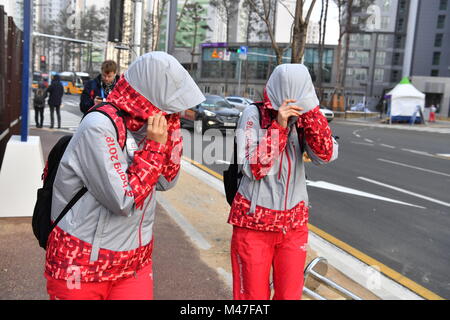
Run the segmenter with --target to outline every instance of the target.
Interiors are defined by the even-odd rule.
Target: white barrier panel
[[[37,136],[29,136],[27,142],[21,142],[19,135],[13,135],[7,144],[3,161],[0,173],[0,217],[21,217],[32,216],[37,195],[37,189],[42,187],[41,177],[44,166],[44,161],[40,138]]]

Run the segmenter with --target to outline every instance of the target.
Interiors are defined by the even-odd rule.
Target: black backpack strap
[[[73,206],[88,190],[86,187],[84,187],[78,191],[76,195],[72,198],[60,214],[51,226],[50,228],[49,235],[51,232],[56,226],[59,222]]]

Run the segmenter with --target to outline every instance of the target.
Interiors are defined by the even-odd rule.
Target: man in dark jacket
[[[64,94],[64,88],[60,81],[60,75],[54,75],[52,79],[51,85],[48,87],[47,92],[49,96],[48,103],[50,107],[50,113],[51,123],[50,128],[54,128],[54,111],[56,110],[57,117],[58,123],[58,128],[61,128],[61,121],[60,108],[62,101],[62,97]]]
[[[80,111],[84,114],[93,106],[102,102],[105,101],[109,94],[112,90],[120,77],[117,74],[117,66],[115,62],[111,60],[108,60],[103,62],[101,69],[101,74],[86,83],[80,99]]]

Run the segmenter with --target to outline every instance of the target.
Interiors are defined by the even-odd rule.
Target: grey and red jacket
[[[256,105],[249,106],[244,110],[237,127],[241,134],[236,135],[238,155],[238,162],[243,173],[238,192],[233,201],[228,221],[231,225],[262,231],[285,232],[302,226],[308,222],[309,205],[306,184],[305,169],[302,150],[306,151],[314,164],[322,164],[330,162],[337,158],[338,150],[338,145],[333,136],[326,119],[320,111],[319,106],[311,108],[299,117],[297,122],[286,128],[281,127],[276,120],[278,111],[274,110],[266,92],[263,107],[258,110]]]
[[[154,192],[168,190],[174,186],[179,175],[182,146],[178,108],[189,108],[204,101],[203,95],[185,70],[174,58],[164,53],[153,52],[138,59],[120,79],[107,100],[123,111],[126,130],[116,130],[115,123],[99,112],[90,112],[85,116],[62,157],[53,187],[52,220],[56,218],[65,206],[84,185],[88,191],[68,212],[49,236],[46,255],[46,275],[56,279],[67,280],[76,272],[82,282],[95,282],[117,280],[132,276],[151,261],[156,200]],[[165,145],[147,139],[147,118],[161,111],[165,114],[168,124],[168,139]],[[160,81],[137,82],[134,77],[145,69],[149,76],[159,77]],[[189,91],[191,95],[178,103],[171,98]],[[172,73],[185,80],[174,82]],[[123,150],[117,141],[127,140]],[[174,108],[168,113],[164,103]],[[143,84],[153,88],[139,87]],[[152,96],[152,101],[143,95]]]

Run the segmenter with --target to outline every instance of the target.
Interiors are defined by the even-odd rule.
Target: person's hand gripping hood
[[[296,100],[295,105],[304,108],[303,114],[313,109],[319,105],[319,103],[309,71],[303,64],[282,64],[275,68],[268,81],[266,87],[266,91],[272,105],[273,109],[278,110],[285,99],[292,99]]]

